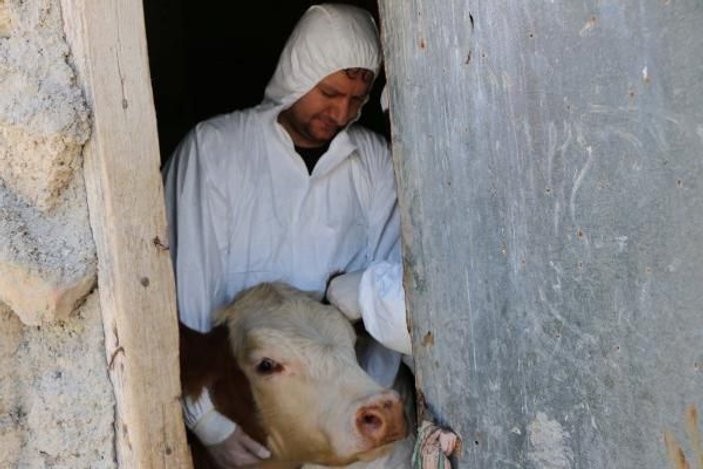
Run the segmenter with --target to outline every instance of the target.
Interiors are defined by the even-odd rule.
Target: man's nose
[[[335,123],[341,127],[346,125],[350,118],[349,114],[350,112],[351,104],[349,99],[340,99],[335,101],[331,107],[331,116]]]

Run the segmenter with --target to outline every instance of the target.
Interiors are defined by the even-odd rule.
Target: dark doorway
[[[247,2],[235,2],[231,0],[204,0],[197,2],[178,0],[145,0],[144,5],[152,83],[157,117],[162,160],[167,159],[182,137],[198,122],[212,116],[255,105],[262,101],[264,89],[273,71],[286,40],[297,20],[310,5],[321,2],[306,0]],[[388,127],[379,105],[379,96],[384,79],[382,75],[377,81],[370,101],[365,108],[361,124],[388,136]],[[342,2],[358,5],[370,11],[378,19],[376,0],[358,0]]]

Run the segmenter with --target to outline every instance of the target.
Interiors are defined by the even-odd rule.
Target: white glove
[[[346,317],[353,321],[363,318],[364,325],[369,334],[387,348],[406,354],[411,354],[411,341],[407,325],[405,306],[405,295],[402,283],[402,265],[398,262],[376,261],[365,270],[350,273],[338,276],[331,281],[327,291],[327,297],[329,301],[344,313]]]
[[[185,424],[198,438],[206,446],[218,444],[223,441],[233,433],[237,425],[215,409],[207,388],[204,388],[197,400],[187,396],[183,398],[182,403]]]
[[[369,334],[386,347],[407,355],[411,354],[411,342],[406,319],[405,294],[402,283],[402,265],[398,262],[377,261],[367,268],[362,277],[358,289],[358,297],[359,309],[362,313],[365,327]]]
[[[271,453],[263,446],[250,437],[237,425],[235,429],[224,441],[214,445],[207,446],[207,449],[219,468],[235,468],[247,465],[255,464],[270,457]]]
[[[215,409],[207,389],[204,390],[196,401],[188,397],[183,398],[184,419],[186,424],[206,447],[220,468],[233,468],[255,463],[271,456],[270,452],[263,446],[249,437],[244,431],[233,422]]]
[[[359,302],[359,286],[364,270],[354,272],[341,275],[335,278],[331,281],[327,291],[327,297],[330,303],[337,307],[350,321],[355,321],[361,319],[361,312]]]

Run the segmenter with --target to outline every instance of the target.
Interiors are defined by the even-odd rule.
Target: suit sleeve
[[[400,225],[395,178],[387,144],[372,144],[378,166],[372,166],[371,193],[369,199],[369,255],[370,263],[362,275],[359,287],[359,305],[366,329],[375,339],[388,348],[406,354],[410,354],[411,341],[407,326],[405,296],[402,281],[402,272],[400,238]]]
[[[190,328],[205,333],[212,328],[212,312],[225,302],[225,290],[223,282],[223,253],[226,249],[228,212],[225,188],[219,186],[213,176],[218,170],[213,162],[217,160],[217,148],[207,144],[207,127],[200,124],[183,140],[164,169],[164,181],[171,253],[176,281],[177,298],[180,321]]]

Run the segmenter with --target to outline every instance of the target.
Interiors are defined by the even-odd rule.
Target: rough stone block
[[[27,203],[0,184],[0,300],[12,308],[26,325],[34,325],[67,318],[78,302],[94,287],[96,279],[97,261],[88,219],[88,212],[82,178],[78,177],[63,192],[58,206],[48,214]]]
[[[0,81],[2,88],[0,95],[0,176],[7,186],[40,209],[46,211],[51,210],[58,202],[60,195],[81,165],[81,151],[90,134],[89,110],[70,63],[70,50],[65,40],[60,9],[57,0],[41,0],[26,2],[0,0]]]
[[[90,134],[89,110],[70,64],[70,50],[65,40],[59,0],[36,0],[29,2],[14,0],[0,0],[0,164],[0,300],[14,310],[25,324],[38,324],[66,318],[95,283],[96,271],[95,251],[89,226],[87,206],[81,171],[82,149]]]
[[[8,37],[10,34],[12,24],[7,5],[5,0],[0,0],[0,38]]]
[[[82,143],[61,134],[56,134],[48,136],[35,134],[20,127],[0,126],[0,177],[18,194],[41,210],[49,210],[57,204],[60,195],[74,175],[80,168]]]
[[[114,451],[114,393],[107,374],[103,332],[98,295],[93,293],[68,320],[38,327],[26,327],[4,305],[0,304],[0,412],[0,468],[80,468],[113,469],[117,467]]]

